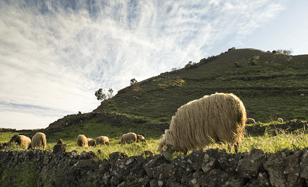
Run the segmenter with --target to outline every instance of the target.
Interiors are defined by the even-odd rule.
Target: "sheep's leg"
[[[185,150],[184,153],[185,157],[187,154],[187,150]]]

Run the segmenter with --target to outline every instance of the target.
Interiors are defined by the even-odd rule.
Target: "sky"
[[[171,71],[172,68],[182,68],[190,61],[197,62],[201,59],[227,51],[230,47],[241,48],[251,48],[269,51],[280,49],[293,50],[292,55],[308,54],[308,21],[307,0],[158,0],[23,0],[0,0],[0,128],[29,129],[47,128],[50,123],[69,114],[85,113],[94,111],[100,104],[93,93],[100,88],[107,90],[111,87],[116,95],[117,91],[128,86],[132,78],[141,81],[164,72]]]

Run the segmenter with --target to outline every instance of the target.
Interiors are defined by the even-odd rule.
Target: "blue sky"
[[[308,1],[304,0],[206,0],[194,0],[190,1],[178,0],[146,0],[114,1],[76,0],[59,1],[47,0],[0,0],[0,128],[32,129],[39,128],[46,128],[51,123],[68,114],[75,114],[79,111],[84,112],[92,112],[100,103],[93,94],[99,88],[108,89],[113,88],[115,94],[121,89],[129,85],[131,79],[134,78],[140,81],[175,68],[184,67],[188,61],[198,62],[203,58],[221,53],[232,47],[260,49],[264,51],[282,49],[293,50],[293,55],[308,54],[307,30],[308,31],[307,13]]]

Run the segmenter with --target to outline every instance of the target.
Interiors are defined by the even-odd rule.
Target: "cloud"
[[[139,81],[169,70],[174,67],[183,67],[189,60],[197,61],[209,55],[208,51],[214,45],[234,33],[239,41],[254,29],[274,19],[277,14],[284,8],[278,1],[238,1],[230,3],[222,1],[141,1],[133,1],[129,3],[125,1],[107,1],[75,2],[71,7],[68,2],[48,1],[43,1],[39,3],[29,0],[8,3],[4,1],[0,2],[0,90],[1,116],[6,113],[5,108],[9,108],[9,116],[18,115],[22,117],[29,114],[28,108],[19,106],[36,106],[36,112],[27,119],[37,121],[44,118],[49,120],[55,116],[62,117],[66,112],[77,113],[77,111],[88,112],[96,108],[99,104],[94,95],[95,91],[101,87],[105,89],[113,88],[115,92],[129,85],[130,79],[135,78]],[[13,117],[9,120],[14,126]],[[0,117],[2,122],[5,117]],[[28,128],[25,124],[22,128]],[[44,121],[45,126],[49,125]],[[19,122],[19,127],[23,124]]]

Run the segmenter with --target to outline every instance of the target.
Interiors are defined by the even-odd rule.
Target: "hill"
[[[117,114],[126,115],[133,121],[146,124],[170,123],[171,118],[180,106],[192,100],[217,92],[233,93],[241,99],[246,107],[248,116],[264,123],[272,120],[276,120],[280,117],[286,120],[297,119],[305,119],[308,114],[308,80],[307,82],[308,75],[307,71],[308,67],[308,55],[293,56],[276,53],[266,52],[253,49],[229,49],[228,51],[216,56],[209,57],[206,59],[201,59],[199,63],[188,63],[185,68],[177,70],[163,73],[158,76],[150,78],[128,87],[121,90],[111,99],[103,101],[99,107],[93,112],[107,112]],[[306,95],[301,98],[301,94]]]
[[[134,131],[152,138],[159,138],[163,131],[168,128],[171,118],[179,107],[188,102],[216,92],[234,93],[242,100],[247,110],[248,117],[254,118],[257,121],[265,123],[275,120],[279,117],[286,121],[294,119],[306,120],[308,113],[308,74],[306,70],[308,69],[308,55],[293,56],[261,51],[253,49],[235,49],[231,48],[226,52],[224,52],[219,55],[202,59],[197,63],[188,63],[184,68],[161,74],[139,82],[131,86],[124,88],[117,93],[113,98],[103,101],[100,106],[90,113],[68,115],[52,123],[45,129],[40,129],[29,131],[19,131],[19,132],[30,136],[37,131],[44,131],[55,143],[60,136],[66,140],[74,140],[80,132],[90,137],[95,137],[99,135],[106,135],[112,138],[118,138],[124,133],[128,131]],[[3,133],[8,130],[0,129]],[[304,93],[304,97],[300,96]],[[54,133],[58,132],[62,134]]]

